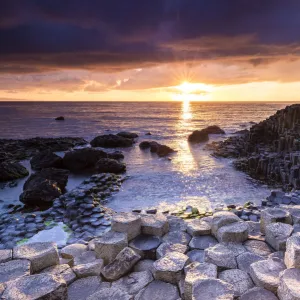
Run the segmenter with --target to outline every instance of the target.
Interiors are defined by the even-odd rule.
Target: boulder
[[[261,218],[260,225],[261,231],[264,235],[265,234],[267,225],[271,224],[272,223],[277,223],[279,222],[288,224],[292,224],[292,218],[289,212],[285,210],[277,208],[267,208],[261,212]]]
[[[216,237],[217,237],[217,233],[220,228],[226,225],[228,225],[236,222],[240,222],[240,218],[233,213],[232,212],[224,211],[220,211],[213,214],[212,226],[211,231],[212,229],[212,234]]]
[[[250,269],[250,274],[253,281],[257,286],[262,287],[274,293],[276,293],[279,283],[279,274],[286,269],[285,265],[283,261],[277,258],[273,258],[273,259],[264,260],[255,262],[251,264]]]
[[[60,117],[56,117],[55,120],[58,121],[64,121],[65,120],[64,116],[58,116]]]
[[[0,182],[8,181],[13,180],[19,179],[25,177],[29,175],[29,173],[27,169],[24,166],[17,162],[4,162],[0,163]]]
[[[13,259],[28,259],[31,263],[31,269],[33,273],[38,272],[48,267],[59,264],[59,258],[56,244],[51,242],[37,242],[39,243],[34,243],[22,245],[13,248]]]
[[[259,287],[255,287],[244,293],[240,298],[240,300],[278,300],[278,298],[271,292],[263,288]]]
[[[82,244],[71,244],[61,249],[60,252],[61,257],[67,259],[74,259],[81,256],[83,253],[87,251],[87,246]]]
[[[202,130],[206,131],[209,134],[225,134],[225,131],[218,126],[216,125],[213,125],[209,126]]]
[[[236,259],[234,252],[224,245],[220,244],[215,245],[215,246],[205,249],[205,262],[211,263],[217,265],[220,270],[225,269],[235,269],[237,268],[237,264]]]
[[[102,173],[113,173],[117,174],[124,173],[126,170],[126,165],[114,159],[108,158],[101,158],[97,163],[95,169],[96,167],[97,172]]]
[[[79,256],[74,258],[74,264],[75,266],[78,265],[90,263],[96,260],[96,252],[94,251],[86,251],[79,255]]]
[[[188,248],[188,246],[181,244],[180,244],[163,243],[157,248],[156,253],[156,259],[159,259],[167,254],[167,253],[172,252],[177,252],[185,254],[187,252]]]
[[[219,242],[229,242],[240,243],[246,241],[248,237],[248,226],[246,222],[240,221],[242,222],[235,222],[221,227],[217,232],[217,238]]]
[[[129,243],[129,247],[133,249],[138,254],[143,258],[148,259],[155,259],[156,257],[156,250],[161,243],[161,238],[159,237],[148,235],[140,235],[135,238]]]
[[[141,219],[139,215],[136,215],[132,213],[120,213],[113,216],[111,224],[111,227],[113,231],[126,233],[129,241],[141,234]]]
[[[0,264],[0,283],[4,283],[11,280],[14,280],[20,277],[27,276],[31,274],[31,266],[30,261],[26,260],[13,260]]]
[[[286,263],[287,268],[300,268],[300,235],[296,234],[287,239],[285,256],[284,259],[285,265]]]
[[[82,278],[92,276],[100,276],[101,270],[103,266],[103,260],[101,259],[96,259],[95,261],[85,264],[78,265],[72,268],[74,272],[78,278]]]
[[[124,154],[120,151],[115,151],[111,153],[106,154],[109,156],[107,157],[113,159],[117,160],[124,159]]]
[[[189,244],[189,247],[192,249],[196,249],[205,250],[205,249],[215,245],[218,244],[218,241],[213,237],[209,235],[205,235],[201,236],[197,236],[192,238]]]
[[[43,273],[45,274],[40,274],[22,277],[15,280],[10,281],[6,283],[6,288],[2,296],[3,299],[12,300],[22,300],[45,299],[52,299],[67,300],[68,296],[67,286],[65,281],[61,277],[55,276],[51,274]]]
[[[211,278],[217,278],[217,266],[213,264],[207,263],[201,263],[195,262],[197,263],[192,263],[188,265],[185,269],[184,291],[184,299],[187,300],[192,300],[193,291],[193,287],[200,281],[204,279]]]
[[[103,135],[95,137],[90,143],[92,147],[115,148],[118,147],[128,147],[132,146],[134,142],[133,139],[129,138],[125,138],[119,135],[107,134],[109,135]]]
[[[272,249],[271,248],[268,244],[262,241],[256,240],[247,240],[244,244],[246,250],[252,253],[256,254],[260,256],[267,257],[272,253]]]
[[[187,233],[183,231],[170,231],[170,232],[163,236],[163,241],[166,242],[175,244],[179,243],[180,244],[188,245],[191,239],[191,236]]]
[[[300,269],[296,268],[291,268],[293,269],[287,269],[280,274],[280,281],[277,293],[280,300],[295,300],[300,299]]]
[[[239,256],[241,254],[247,252],[246,248],[240,243],[234,243],[231,242],[227,243],[220,243],[225,246],[234,253],[235,257]]]
[[[128,132],[125,131],[121,132],[120,132],[116,135],[123,137],[123,138],[132,139],[138,138],[138,134],[132,132]]]
[[[234,293],[233,286],[219,279],[212,278],[208,278],[206,279],[200,280],[194,285],[192,293],[192,299],[195,300],[216,300],[220,299],[225,300],[233,300],[234,298]]]
[[[150,152],[152,153],[156,153],[159,157],[164,157],[176,151],[167,146],[154,141],[148,142],[150,141],[144,141],[139,144],[140,149],[144,150],[150,148]]]
[[[239,269],[248,273],[250,273],[250,265],[255,262],[263,260],[265,260],[265,257],[249,252],[245,252],[241,254],[236,258],[238,266]]]
[[[10,249],[5,249],[1,250],[0,248],[0,263],[4,263],[11,260],[12,258],[12,250]]]
[[[288,224],[280,223],[272,223],[266,226],[265,237],[267,243],[272,246],[275,250],[280,251],[285,251],[286,247],[286,242],[288,238],[289,238],[293,231],[293,226]]]
[[[82,148],[84,149],[79,149],[67,152],[63,158],[63,166],[67,169],[73,172],[77,172],[89,170],[94,170],[95,167],[97,162],[102,158],[107,158],[108,154],[102,150],[90,148]]]
[[[141,272],[134,272],[130,274],[127,276],[123,277],[116,281],[112,283],[112,288],[117,288],[121,290],[125,293],[132,295],[136,295],[139,292],[150,283],[153,281],[153,277],[151,272],[149,271],[143,271]]]
[[[186,254],[190,259],[191,262],[198,262],[203,263],[204,261],[204,259],[205,255],[204,250],[192,250],[186,253]]]
[[[169,232],[178,231],[186,232],[187,228],[187,224],[184,220],[179,217],[174,216],[170,215],[167,216],[167,217],[169,225]]]
[[[144,214],[146,215],[141,215],[141,230],[143,234],[158,236],[160,237],[166,234],[169,230],[169,226],[167,218],[162,214],[157,214],[153,215],[149,214]]]
[[[40,274],[46,273],[51,274],[55,276],[61,276],[68,286],[76,280],[76,276],[72,269],[69,265],[65,264],[60,264],[62,265],[56,265],[42,270]]]
[[[180,281],[182,273],[184,268],[189,262],[189,257],[182,253],[176,252],[170,252],[155,262],[153,266],[154,268],[154,277],[156,280],[160,280],[166,282],[176,284]]]
[[[152,282],[139,292],[135,298],[135,300],[150,300],[148,299],[155,300],[167,300],[165,299],[172,300],[176,300],[180,299],[177,287],[174,285],[162,281],[154,280]]]
[[[106,233],[101,237],[96,239],[95,242],[95,250],[97,258],[101,258],[104,260],[104,264],[106,264],[111,263],[122,250],[128,246],[127,238],[127,234],[126,233],[122,233],[116,232],[111,231]]]
[[[135,253],[135,251],[128,247],[126,247],[121,251],[111,263],[102,268],[101,272],[104,277],[109,281],[114,281],[120,278],[128,273],[141,258],[138,254]]]
[[[155,261],[154,260],[146,259],[142,259],[144,260],[140,260],[134,267],[134,270],[132,271],[137,272],[150,271],[153,275],[154,269],[153,265]]]
[[[254,285],[248,273],[238,269],[233,269],[231,270],[227,270],[223,271],[219,274],[218,278],[232,285],[234,290],[234,295],[235,297],[239,297],[250,289],[254,287]]]
[[[77,280],[71,284],[68,288],[68,300],[82,300],[86,299],[91,295],[95,293],[103,288],[108,287],[110,287],[110,282],[107,286],[107,283],[102,282],[101,277],[97,276],[92,276],[90,277],[82,278]]]
[[[93,294],[89,296],[86,300],[108,300],[106,299],[115,300],[133,300],[133,298],[132,296],[117,288],[112,288],[101,288],[100,290]]]
[[[45,150],[36,154],[32,157],[30,161],[31,167],[34,170],[40,170],[46,168],[62,168],[63,164],[62,163],[62,158],[54,153],[50,150]]]
[[[225,134],[225,131],[220,128],[219,126],[213,125],[211,126],[209,126],[199,131],[200,130],[193,131],[193,133],[188,137],[188,141],[194,143],[198,143],[208,141],[209,137],[208,135],[211,134]]]
[[[195,219],[193,220],[187,224],[187,231],[190,235],[194,237],[195,236],[210,235],[211,233],[211,223],[209,222],[204,221],[201,219]]]

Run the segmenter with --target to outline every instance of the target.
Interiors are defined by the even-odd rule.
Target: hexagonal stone
[[[100,276],[101,270],[103,266],[104,263],[102,259],[96,259],[95,261],[85,264],[78,265],[72,268],[78,278],[82,278],[92,276]]]
[[[144,260],[140,260],[134,267],[133,271],[136,272],[141,272],[149,270],[152,274],[154,272],[154,268],[153,265],[155,261],[154,260],[146,259],[142,259]]]
[[[192,250],[186,253],[186,254],[190,259],[191,262],[196,262],[203,263],[204,261],[205,254],[204,250]]]
[[[288,238],[292,234],[293,230],[293,226],[289,225],[290,224],[278,223],[272,223],[266,226],[265,237],[267,243],[272,246],[275,250],[280,251],[285,251],[286,247],[286,242]]]
[[[128,273],[133,267],[141,258],[134,250],[128,247],[127,247],[122,250],[112,262],[103,268],[102,268],[101,272],[104,277],[109,281],[114,281],[118,279]]]
[[[192,236],[210,235],[211,233],[211,222],[202,221],[204,220],[202,219],[194,219],[187,224],[187,232]]]
[[[76,276],[75,274],[68,264],[64,264],[60,265],[56,265],[45,269],[39,274],[45,273],[48,273],[53,275],[56,276],[60,276],[66,281],[67,285],[69,285],[76,280]]]
[[[112,283],[112,287],[114,287],[119,289],[131,295],[135,295],[151,282],[154,280],[151,272],[149,271],[145,271],[141,272],[134,272],[130,274],[127,276],[123,277],[116,281]]]
[[[170,243],[175,244],[179,243],[180,244],[188,245],[191,239],[191,236],[187,233],[183,231],[172,231],[163,236],[163,241],[166,242]]]
[[[68,288],[68,300],[81,300],[86,299],[91,295],[95,293],[101,289],[102,288],[107,287],[111,287],[109,282],[109,286],[107,286],[107,283],[103,283],[100,277],[98,276],[91,276],[93,277],[88,277],[77,280],[71,284]]]
[[[196,262],[189,264],[185,269],[185,274],[186,274],[184,282],[184,299],[187,300],[192,300],[192,291],[195,284],[200,280],[206,279],[209,278],[217,278],[217,266],[213,264],[207,263],[201,263]]]
[[[74,265],[77,265],[90,263],[96,260],[96,252],[94,251],[85,251],[79,256],[74,258]]]
[[[254,287],[245,293],[240,297],[240,300],[278,300],[278,298],[271,292],[263,288],[258,287]]]
[[[250,289],[254,287],[254,285],[249,275],[245,272],[241,270],[237,269],[231,269],[233,270],[228,270],[222,271],[219,275],[219,279],[220,279],[230,284],[232,284],[234,291],[234,296],[237,297],[241,296],[243,294]]]
[[[135,238],[129,243],[129,247],[135,250],[135,252],[139,254],[141,258],[150,259],[156,259],[156,250],[161,243],[161,238],[156,236],[148,235],[140,235]]]
[[[142,234],[158,236],[161,237],[166,234],[169,230],[169,224],[167,218],[163,214],[159,214],[151,215],[153,214],[149,215],[141,215],[141,228]]]
[[[286,263],[287,268],[300,268],[300,235],[297,234],[290,237],[287,239],[285,256],[284,259],[285,265]]]
[[[156,280],[160,280],[166,282],[175,284],[179,282],[180,281],[182,272],[184,268],[189,262],[189,257],[182,253],[176,252],[169,252],[163,257],[156,261],[155,262],[153,266],[154,268],[154,277]]]
[[[229,249],[229,248],[222,244],[218,244],[214,246],[206,249],[205,252],[205,262],[208,262],[217,265],[220,270],[225,269],[235,269],[237,268],[237,264],[234,252]]]
[[[139,292],[135,298],[135,300],[150,300],[148,299],[155,300],[176,300],[180,299],[177,287],[174,285],[161,281],[157,280],[153,281],[143,289]]]
[[[248,225],[248,238],[251,239],[261,240],[263,239],[262,234],[260,230],[260,222],[246,221],[246,222]]]
[[[280,300],[295,300],[300,299],[300,269],[294,268],[290,269],[287,269],[280,274],[280,281],[277,293]]]
[[[211,231],[212,229],[212,234],[216,237],[217,237],[217,233],[220,228],[226,225],[228,225],[232,223],[239,222],[240,220],[241,219],[234,214],[234,213],[226,211],[220,211],[213,214],[212,226]]]
[[[208,278],[210,279],[206,279],[200,280],[194,285],[192,293],[193,293],[192,299],[195,300],[215,300],[219,299],[226,300],[232,300],[234,299],[234,295],[233,286],[219,279],[214,279]]]
[[[132,296],[117,288],[110,287],[112,288],[102,288],[98,291],[87,298],[86,300],[108,300],[106,299],[115,300],[133,300],[133,298]]]
[[[246,241],[248,237],[248,227],[247,223],[242,221],[243,222],[235,222],[221,227],[217,232],[217,238],[219,242],[231,242],[240,243]]]
[[[184,220],[179,217],[174,216],[171,215],[167,216],[167,217],[169,225],[169,231],[186,231],[187,229],[187,224]]]
[[[205,250],[205,249],[215,245],[218,244],[218,241],[213,237],[209,235],[206,235],[202,236],[197,236],[192,238],[189,244],[189,246],[192,250],[193,249]]]
[[[66,259],[71,259],[77,257],[78,257],[83,254],[83,253],[87,251],[87,246],[82,244],[71,244],[61,249],[60,253],[61,257],[65,258]]]
[[[104,264],[106,264],[111,263],[122,250],[128,246],[127,238],[127,234],[126,233],[122,233],[110,231],[106,233],[101,237],[94,240],[95,250],[97,258],[100,258],[104,260]]]
[[[253,263],[250,267],[250,274],[252,279],[257,286],[262,287],[274,293],[276,293],[279,283],[279,273],[286,269],[286,267],[283,261],[279,259],[275,258],[272,259],[264,260]]]
[[[48,267],[59,264],[59,257],[56,244],[51,242],[44,242],[40,243],[35,243],[18,246],[13,249],[13,259],[27,259],[31,261],[31,269],[33,273],[38,272]]]
[[[157,248],[156,253],[156,259],[160,259],[162,257],[166,254],[170,252],[179,252],[184,254],[187,252],[188,248],[187,246],[182,244],[177,244],[163,243]]]
[[[246,252],[241,254],[236,258],[238,266],[239,269],[248,273],[250,273],[250,265],[255,262],[262,260],[265,260],[265,257],[260,256],[256,254],[250,252]]]
[[[268,257],[272,252],[272,250],[270,246],[264,242],[263,241],[253,240],[247,240],[244,244],[246,250],[250,252],[264,257]]]
[[[0,263],[4,263],[9,261],[12,260],[12,250],[10,249],[2,249],[4,250],[0,250]]]
[[[267,225],[268,225],[272,223],[277,223],[279,222],[288,224],[292,224],[292,218],[289,212],[285,210],[277,208],[270,208],[263,210],[261,213],[260,228],[262,233],[265,234]]]
[[[247,252],[247,251],[243,244],[239,243],[233,243],[229,242],[231,243],[220,243],[225,246],[233,252],[236,257],[241,254]]]
[[[141,217],[138,215],[131,213],[120,213],[113,216],[111,224],[112,231],[126,233],[129,241],[141,234]]]
[[[54,299],[67,300],[68,295],[66,282],[60,277],[45,273],[46,274],[38,274],[29,276],[25,276],[8,282],[6,284],[6,288],[2,296],[4,299],[11,300],[21,300],[44,299]]]
[[[27,276],[31,274],[31,265],[30,261],[26,260],[13,260],[5,263],[1,263],[0,266],[0,283],[3,283],[7,281],[16,279],[19,277]]]
[[[275,252],[269,255],[268,258],[278,258],[284,260],[285,252],[281,251],[276,251],[278,252]]]

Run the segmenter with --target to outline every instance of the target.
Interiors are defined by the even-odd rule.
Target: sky
[[[0,100],[103,101],[294,101],[300,101],[300,0],[294,0],[63,0],[0,0]]]

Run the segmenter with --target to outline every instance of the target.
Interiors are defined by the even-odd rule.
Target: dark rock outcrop
[[[188,141],[192,143],[198,143],[205,142],[209,140],[209,134],[225,134],[225,131],[223,130],[219,127],[215,125],[211,125],[213,126],[209,126],[201,130],[197,130],[190,134],[188,138]]]
[[[76,150],[68,152],[67,152],[63,158],[63,167],[73,172],[78,172],[80,171],[94,169],[99,159],[108,157],[107,153],[101,150],[90,148],[85,148]]]
[[[103,135],[95,137],[90,143],[92,147],[114,148],[117,147],[128,147],[132,146],[134,142],[132,139],[126,138],[123,137],[118,135],[109,134],[107,135]]]
[[[249,132],[241,136],[232,137],[218,144],[214,152],[215,156],[232,157],[239,158],[235,163],[237,168],[248,173],[253,177],[273,185],[277,185],[281,186],[286,190],[293,188],[300,189],[300,105],[297,104],[286,107],[267,119],[251,127]]]
[[[100,173],[113,173],[117,174],[122,173],[126,171],[126,165],[123,163],[116,161],[118,160],[107,158],[102,158],[97,162],[96,166],[96,170]]]
[[[138,138],[138,135],[136,133],[128,132],[119,132],[117,135],[125,138],[132,139]]]
[[[59,138],[41,138],[37,137],[37,138],[26,139],[22,140],[4,139],[0,139],[0,151],[2,159],[7,160],[6,159],[22,160],[30,157],[41,151],[50,150],[53,152],[66,151],[73,147],[83,145],[88,143],[84,139],[80,138],[63,137]]]
[[[55,120],[58,121],[63,121],[66,119],[62,116],[58,116],[60,117],[56,117]]]
[[[175,150],[174,150],[168,146],[157,143],[159,142],[151,141],[152,142],[146,141],[144,141],[139,144],[140,149],[145,150],[150,148],[151,153],[155,153],[160,157],[164,157],[170,154],[175,152]]]
[[[62,158],[57,155],[50,150],[44,150],[46,151],[42,151],[33,156],[30,162],[32,169],[36,170],[40,170],[44,168],[52,168],[50,167],[57,168],[61,168],[62,166]]]
[[[26,168],[19,163],[17,162],[4,162],[0,163],[0,182],[3,181],[8,181],[17,179],[22,178],[29,175],[29,173]]]

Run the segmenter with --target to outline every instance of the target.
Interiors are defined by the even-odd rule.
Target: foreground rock
[[[21,300],[44,299],[54,299],[67,300],[68,296],[67,287],[66,282],[60,277],[45,273],[45,274],[26,276],[6,283],[6,288],[2,296],[3,299],[12,300]]]
[[[118,174],[122,173],[126,171],[126,165],[114,159],[106,158],[103,158],[99,159],[96,165],[96,170],[100,173],[113,173]]]
[[[0,182],[13,180],[18,179],[25,177],[29,175],[29,173],[26,168],[19,163],[17,162],[3,162],[1,163],[0,164]]]
[[[0,283],[4,283],[8,281],[16,279],[20,277],[27,276],[31,274],[31,266],[30,261],[26,260],[20,260],[16,259],[18,260],[14,260],[4,263],[0,264]]]
[[[293,231],[293,226],[289,225],[290,224],[278,223],[272,223],[266,227],[266,234],[265,238],[267,243],[272,246],[275,250],[280,251],[284,251],[286,248],[286,242],[288,238],[289,238]]]
[[[62,264],[60,265],[56,265],[42,270],[40,274],[45,273],[51,274],[55,276],[59,276],[62,277],[65,282],[69,285],[74,282],[77,278],[76,279],[76,275],[70,266],[66,264]]]
[[[120,213],[120,214],[115,215],[112,220],[112,229],[113,231],[127,233],[128,239],[129,240],[130,240],[141,234],[141,217],[138,215],[124,213]]]
[[[288,268],[300,268],[300,237],[298,234],[288,238],[286,245],[286,250],[284,260],[285,263]]]
[[[42,151],[33,156],[30,161],[31,167],[34,170],[40,170],[46,168],[62,168],[63,164],[62,162],[62,158],[54,153],[50,150],[44,150],[46,151]]]
[[[149,149],[150,149],[151,153],[155,153],[160,157],[164,157],[175,152],[175,150],[174,150],[168,146],[160,144],[160,143],[154,141],[148,142],[150,141],[142,141],[139,146],[142,150]]]
[[[133,145],[134,141],[130,138],[126,138],[122,136],[118,135],[108,134],[110,135],[103,135],[95,137],[90,143],[92,147],[115,148],[118,147],[129,147]]]
[[[159,237],[148,235],[140,235],[130,241],[129,245],[135,252],[141,256],[141,258],[150,259],[155,259],[156,257],[156,251],[158,247],[161,243],[161,239]]]
[[[107,158],[107,153],[101,150],[90,148],[84,148],[82,149],[75,150],[73,151],[67,152],[63,158],[63,166],[67,169],[73,172],[77,172],[85,170],[85,171],[90,170],[94,170],[98,161],[103,158]]]
[[[292,268],[294,269],[288,269],[281,273],[280,276],[280,282],[279,287],[277,292],[280,300],[288,300],[292,299],[293,300],[300,299],[300,289],[299,285],[300,279],[300,269]]]
[[[33,243],[31,244],[18,246],[13,249],[13,259],[28,259],[31,263],[31,269],[33,273],[38,272],[48,267],[59,264],[59,258],[58,254],[57,247],[54,243],[48,242],[43,243]]]
[[[205,142],[209,140],[209,134],[225,134],[225,131],[223,130],[219,127],[215,125],[211,126],[209,126],[199,131],[199,130],[194,131],[188,138],[188,141],[192,143],[198,143]]]
[[[263,288],[256,287],[251,289],[245,293],[240,297],[240,300],[278,300],[278,298],[271,292]]]

